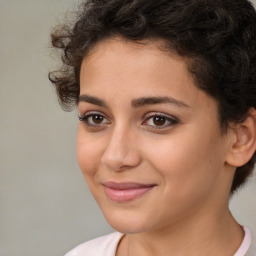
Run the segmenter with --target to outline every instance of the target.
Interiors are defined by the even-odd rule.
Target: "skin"
[[[192,256],[233,255],[239,247],[243,238],[243,230],[234,219],[228,208],[229,194],[235,167],[227,163],[227,158],[230,154],[231,145],[234,140],[234,132],[230,129],[225,135],[221,134],[217,116],[217,104],[215,100],[196,87],[192,78],[187,70],[186,62],[175,53],[160,50],[161,41],[148,42],[144,41],[145,44],[138,44],[119,38],[113,38],[99,43],[83,60],[80,77],[80,101],[78,105],[79,117],[94,114],[94,118],[84,119],[79,123],[77,145],[78,161],[84,176],[93,195],[110,225],[117,230],[126,234],[121,241],[116,254],[120,256],[129,255],[151,255],[168,256],[170,251],[175,256],[184,255]],[[125,202],[115,202],[107,197],[103,184],[108,181],[123,182],[134,182],[146,184],[155,184],[155,187],[143,195],[133,200]],[[171,97],[175,103],[148,104],[134,107],[130,102],[143,97]],[[159,125],[152,116],[160,115],[171,117],[175,122],[164,119],[164,125]],[[87,96],[95,97],[101,100],[101,104],[90,100]],[[97,120],[96,114],[102,118]]]

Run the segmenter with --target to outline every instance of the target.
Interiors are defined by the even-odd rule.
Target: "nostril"
[[[140,156],[134,144],[131,139],[131,131],[128,132],[128,126],[120,125],[122,126],[115,126],[115,129],[113,129],[111,136],[101,157],[101,163],[106,167],[111,170],[116,171],[120,171],[131,168],[137,166],[140,162]]]
[[[141,160],[140,155],[134,150],[128,148],[124,151],[125,150],[111,150],[108,148],[104,153],[102,156],[101,161],[102,164],[109,169],[115,171],[123,171],[123,170],[132,168],[138,166]]]

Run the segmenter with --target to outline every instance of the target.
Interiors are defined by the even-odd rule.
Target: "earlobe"
[[[226,163],[233,166],[238,167],[242,166],[248,162],[256,151],[256,111],[253,107],[248,113],[247,117],[246,118],[243,122],[237,124],[233,131],[234,133],[234,138],[230,146],[228,154],[226,159]]]

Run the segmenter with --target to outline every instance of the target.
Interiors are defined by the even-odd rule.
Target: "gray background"
[[[49,47],[49,36],[51,28],[61,20],[65,11],[73,8],[75,1],[69,0],[0,0],[0,129],[0,256],[60,256],[76,245],[94,237],[110,232],[112,228],[108,226],[88,190],[79,169],[76,159],[76,140],[77,118],[76,110],[70,113],[63,112],[57,102],[54,90],[47,78],[48,71],[54,67],[53,57]],[[231,200],[231,208],[234,214],[240,222],[255,230],[256,226],[256,177],[254,176],[246,187]]]

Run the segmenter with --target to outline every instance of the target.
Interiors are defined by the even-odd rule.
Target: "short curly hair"
[[[62,66],[56,71],[49,73],[49,79],[55,86],[62,109],[70,110],[78,103],[80,88],[80,70],[83,59],[96,44],[108,38],[119,36],[137,42],[146,39],[162,39],[170,49],[175,51],[186,60],[188,69],[195,81],[196,86],[215,99],[218,103],[219,121],[222,132],[226,130],[229,124],[241,122],[246,116],[251,108],[256,108],[256,11],[248,0],[216,0],[212,1],[200,0],[88,0],[81,4],[74,23],[66,24],[56,28],[51,35],[52,46],[62,51]],[[250,160],[243,166],[237,168],[235,173],[231,190],[231,194],[247,180],[252,174],[256,158],[256,152]]]

